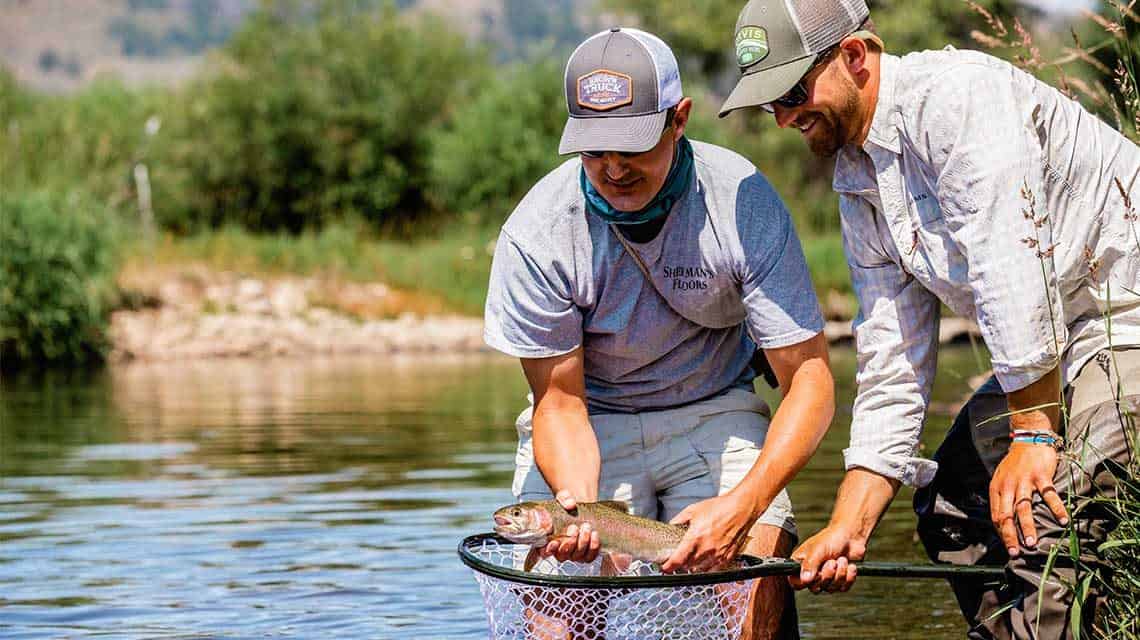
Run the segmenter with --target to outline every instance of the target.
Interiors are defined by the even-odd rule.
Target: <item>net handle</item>
[[[457,551],[462,562],[474,571],[512,582],[536,586],[572,588],[662,588],[689,586],[704,586],[774,576],[788,576],[798,574],[801,564],[792,560],[780,558],[762,558],[746,555],[739,557],[744,567],[737,569],[704,573],[609,577],[595,576],[562,576],[530,573],[488,563],[475,555],[470,549],[491,540],[504,545],[516,544],[493,533],[470,535],[459,543]],[[858,575],[872,577],[905,578],[971,578],[993,582],[1002,582],[1005,578],[1004,567],[997,567],[869,562],[857,564]]]

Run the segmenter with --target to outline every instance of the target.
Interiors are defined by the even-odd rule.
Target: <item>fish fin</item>
[[[624,554],[618,553],[606,552],[602,554],[601,576],[610,577],[621,575],[628,571],[632,563],[633,557],[629,554]]]
[[[531,571],[541,558],[541,547],[531,547],[524,562],[523,569],[527,572]]]
[[[620,511],[623,513],[630,513],[630,505],[628,502],[617,500],[609,500],[607,501],[599,501],[597,504]]]

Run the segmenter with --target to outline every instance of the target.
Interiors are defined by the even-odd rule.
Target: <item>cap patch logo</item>
[[[608,111],[632,103],[633,98],[632,79],[629,75],[605,69],[599,69],[579,77],[577,81],[577,103],[581,107],[598,111]]]
[[[766,30],[762,27],[746,26],[738,30],[735,39],[735,50],[739,67],[747,67],[764,59],[769,53],[769,48]]]

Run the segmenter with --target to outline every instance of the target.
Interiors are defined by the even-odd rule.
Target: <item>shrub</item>
[[[252,230],[298,230],[349,217],[359,217],[378,226],[397,224],[423,212],[429,149],[428,131],[460,104],[487,66],[483,55],[467,46],[464,38],[437,20],[425,17],[414,23],[390,6],[375,12],[356,12],[331,5],[321,15],[296,18],[267,8],[256,14],[225,48],[215,70],[182,92],[181,105],[161,139],[159,155],[152,168],[156,214],[167,227],[182,230],[233,222]]]
[[[113,80],[101,79],[77,94],[66,96],[44,96],[21,91],[8,74],[0,73],[0,175],[4,176],[4,190],[44,189],[62,191],[80,189],[113,207],[133,206],[135,194],[132,169],[135,163],[146,159],[149,141],[145,132],[147,120],[162,113],[164,94],[158,91],[132,90]]]
[[[105,209],[74,193],[68,196],[37,192],[14,193],[5,189],[0,195],[0,358],[5,366],[80,361],[100,357],[106,345],[105,331],[114,293],[114,276],[117,264],[116,229]]]
[[[436,132],[432,137],[433,149],[429,165],[433,203],[450,211],[466,213],[474,217],[502,221],[518,199],[540,178],[563,160],[556,151],[567,116],[562,83],[563,71],[559,60],[549,57],[536,64],[513,65],[494,75],[476,98],[458,113],[447,127]]]

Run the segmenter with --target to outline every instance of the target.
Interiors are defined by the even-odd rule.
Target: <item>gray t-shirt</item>
[[[802,250],[785,206],[767,180],[744,157],[719,147],[693,141],[696,181],[670,212],[658,236],[646,243],[632,243],[657,285],[652,287],[605,220],[586,212],[579,182],[580,160],[570,159],[534,185],[503,226],[495,251],[486,306],[484,338],[489,346],[519,358],[545,358],[583,348],[587,401],[591,412],[632,412],[678,406],[709,397],[735,385],[750,384],[754,376],[748,364],[755,347],[776,348],[801,342],[822,331],[823,323]]]

